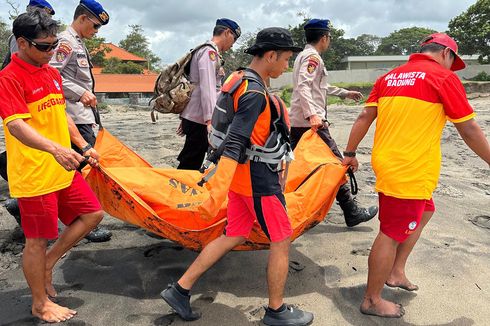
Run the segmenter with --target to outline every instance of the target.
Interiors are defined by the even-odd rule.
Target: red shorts
[[[81,215],[97,212],[102,209],[100,204],[94,193],[79,172],[75,172],[73,180],[70,186],[52,193],[33,197],[28,197],[18,198],[19,209],[20,208],[22,228],[26,238],[33,238],[56,239],[58,236],[58,217],[64,225],[69,225],[77,218]]]
[[[379,210],[380,230],[389,237],[401,243],[405,241],[418,227],[424,212],[434,212],[435,208],[433,200],[405,199],[401,199],[384,195],[383,193],[379,193]]]
[[[286,205],[284,195],[280,194],[268,196],[260,196],[254,197],[244,196],[229,190],[228,213],[227,224],[225,232],[228,237],[236,237],[240,236],[248,238],[256,219],[264,232],[271,242],[279,242],[284,240],[292,235],[292,228],[286,210]]]

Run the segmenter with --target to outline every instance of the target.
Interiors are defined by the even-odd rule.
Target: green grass
[[[356,104],[353,100],[347,99],[344,100],[336,96],[327,96],[327,101],[328,105],[336,105],[334,104],[343,105],[363,105],[367,99],[365,93],[365,95],[362,101]],[[292,91],[292,86],[286,86],[281,89],[280,96],[285,103],[287,107],[290,107],[291,103]],[[357,84],[345,84],[342,86],[335,85],[344,88],[346,88],[355,87],[351,85],[357,85],[362,84],[361,83]],[[368,84],[372,86],[372,84],[366,83],[367,84]],[[343,86],[345,85],[349,85],[351,86]]]
[[[471,81],[490,81],[490,74],[488,74],[484,71],[482,71],[475,76],[466,80]]]
[[[287,107],[290,107],[292,94],[292,88],[291,86],[287,86],[287,87],[282,88],[280,95],[281,98],[285,103]]]
[[[344,99],[344,100],[336,96],[327,96],[327,104],[330,105],[350,105],[348,106],[357,105],[363,105],[367,99],[366,96],[359,102],[356,102],[350,99]]]
[[[341,82],[339,83],[333,83],[332,85],[339,87],[348,89],[353,88],[371,88],[373,87],[374,83],[370,82],[365,82],[351,83],[347,83]]]

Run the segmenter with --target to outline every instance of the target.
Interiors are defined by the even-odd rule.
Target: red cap
[[[460,70],[465,68],[466,66],[464,62],[458,54],[458,48],[457,44],[451,37],[444,33],[434,33],[427,37],[421,44],[421,46],[432,43],[436,43],[449,48],[453,53],[455,57],[454,61],[451,67],[451,70],[454,71]]]

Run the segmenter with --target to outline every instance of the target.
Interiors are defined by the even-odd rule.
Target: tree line
[[[417,51],[422,40],[428,35],[437,32],[432,29],[421,27],[410,27],[396,30],[385,37],[367,34],[363,34],[354,38],[346,38],[344,30],[332,26],[331,31],[332,36],[330,49],[321,55],[328,70],[337,70],[346,69],[342,59],[347,56],[392,55],[408,55]],[[490,0],[480,0],[470,6],[467,10],[450,20],[446,33],[450,35],[458,42],[460,55],[479,55],[479,63],[486,64],[490,63]],[[256,33],[249,33],[242,36],[237,47],[225,53],[225,71],[232,71],[237,68],[247,66],[251,59],[249,55],[244,54],[244,50],[252,44]],[[301,46],[305,46],[304,32],[303,28],[309,18],[300,13],[303,18],[303,22],[296,26],[288,26],[295,42]]]
[[[396,30],[385,37],[367,34],[363,34],[354,38],[346,38],[344,30],[333,26],[331,30],[332,39],[330,50],[322,54],[327,69],[332,70],[346,69],[342,59],[347,56],[394,55],[406,55],[416,52],[422,39],[428,35],[437,31],[428,28],[420,27],[410,27]],[[460,54],[473,55],[478,55],[480,63],[490,63],[490,0],[479,0],[464,12],[450,20],[447,32],[458,42]],[[149,39],[144,33],[143,25],[129,25],[131,31],[118,45],[122,48],[138,56],[145,58],[148,62],[146,66],[130,62],[124,62],[116,58],[105,59],[104,54],[110,50],[102,45],[106,40],[101,37],[96,37],[85,42],[92,56],[92,60],[95,65],[103,68],[103,73],[119,73],[140,74],[146,69],[157,72],[160,68],[161,59],[151,51]],[[256,33],[245,33],[239,40],[235,48],[224,54],[226,72],[249,65],[251,57],[243,52],[253,43]],[[304,18],[301,24],[288,27],[292,34],[295,42],[301,46],[305,46],[304,32],[303,28],[309,18],[302,14],[298,14]],[[10,34],[10,25],[0,20],[0,58],[4,57],[7,50],[7,39]],[[16,16],[10,14],[12,20]]]

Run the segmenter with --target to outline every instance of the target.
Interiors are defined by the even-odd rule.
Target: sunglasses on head
[[[26,40],[38,50],[42,52],[48,52],[56,48],[59,42],[58,38],[55,42],[51,43],[48,43],[36,42],[24,36],[21,37],[24,38]]]
[[[102,25],[101,24],[96,22],[93,20],[88,16],[87,17],[93,24],[93,28],[96,30],[100,29]]]

